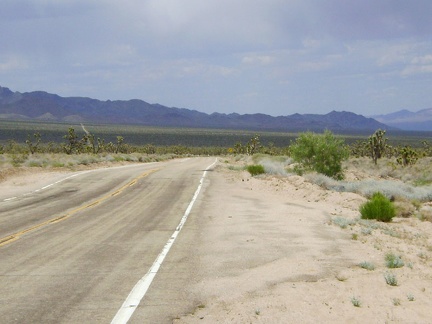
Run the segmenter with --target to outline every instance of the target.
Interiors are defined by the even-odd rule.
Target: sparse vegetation
[[[389,268],[400,268],[404,266],[404,263],[400,256],[398,256],[392,253],[388,253],[385,257],[386,265]]]
[[[334,217],[333,219],[332,217],[332,222],[337,225],[341,228],[343,229],[356,224],[356,221],[349,219],[341,217]]]
[[[371,235],[373,231],[373,229],[369,227],[362,227],[361,229],[361,233],[364,235]]]
[[[344,139],[335,136],[329,131],[319,134],[309,132],[297,134],[277,133],[260,133],[218,130],[186,129],[160,129],[151,127],[87,125],[67,126],[63,124],[48,124],[37,122],[16,122],[0,121],[3,134],[10,134],[12,139],[0,143],[0,167],[15,167],[60,168],[104,162],[145,162],[162,160],[179,156],[214,155],[250,154],[256,165],[261,165],[266,173],[286,176],[295,171],[302,174],[308,171],[317,171],[303,175],[310,181],[330,190],[355,192],[368,197],[377,191],[388,197],[394,197],[397,201],[397,217],[416,217],[425,221],[432,221],[432,210],[422,207],[423,203],[432,200],[432,152],[430,142],[421,138],[406,139],[398,138],[395,148],[387,144],[388,139],[384,137],[385,131],[378,130],[366,141],[355,141],[356,137],[348,136]],[[356,167],[360,171],[370,174],[371,178],[364,178],[357,181],[340,181],[349,165]],[[357,157],[348,160],[348,149],[344,142],[351,143],[351,155]],[[373,155],[376,159],[371,161],[371,143],[376,145]],[[219,147],[202,145],[206,143],[212,145],[216,142]],[[60,153],[65,153],[71,157],[67,159]],[[416,146],[414,140],[419,141]],[[179,144],[171,145],[175,141]]]
[[[357,307],[361,307],[361,302],[359,298],[354,296],[351,299],[351,304],[352,302],[353,306]]]
[[[398,286],[398,281],[395,274],[394,274],[390,272],[386,272],[384,275],[385,280],[388,285],[393,286]]]
[[[396,298],[393,298],[392,302],[393,300],[393,305],[396,306],[400,306],[401,304],[401,303],[400,299]]]
[[[360,267],[364,269],[371,271],[375,270],[375,268],[374,264],[370,262],[364,261],[359,264],[359,268]]]

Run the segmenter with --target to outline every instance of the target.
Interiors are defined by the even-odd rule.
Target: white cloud
[[[411,59],[410,64],[409,64],[405,67],[401,73],[404,77],[411,75],[422,74],[432,73],[432,55],[430,54],[426,54],[421,56],[416,56]]]
[[[432,73],[432,64],[428,65],[410,65],[405,68],[402,72],[401,74],[404,76],[408,76],[418,74]]]
[[[14,71],[18,70],[22,70],[28,68],[28,64],[29,63],[24,60],[17,57],[7,57],[3,58],[0,58],[0,73],[7,73],[5,72],[11,73]]]
[[[432,62],[432,54],[426,54],[428,55],[414,57],[411,62],[413,64],[431,64]]]
[[[407,44],[402,44],[392,45],[388,46],[387,44],[382,44],[385,46],[380,46],[380,48],[376,50],[377,60],[377,65],[382,67],[395,64],[406,63],[408,62],[411,55],[413,49],[413,45]]]
[[[274,62],[275,61],[275,57],[270,55],[257,55],[251,54],[253,55],[247,55],[242,58],[241,62],[245,64],[253,64],[264,65],[268,65]]]
[[[298,67],[299,71],[306,72],[316,72],[320,71],[325,70],[331,67],[331,63],[328,61],[324,61],[326,60],[322,61],[309,61],[300,63]]]
[[[238,70],[223,66],[205,64],[197,62],[177,61],[172,66],[172,70],[168,75],[172,74],[178,77],[182,77],[199,76],[206,78],[213,77],[225,77],[236,74]]]

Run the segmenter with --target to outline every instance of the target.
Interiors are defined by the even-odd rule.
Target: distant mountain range
[[[432,108],[424,109],[416,112],[412,112],[407,110],[401,110],[390,114],[382,115],[370,116],[380,122],[384,123],[387,125],[398,128],[402,130],[430,131],[432,131]]]
[[[228,114],[216,113],[208,114],[193,110],[182,108],[172,108],[157,104],[151,104],[141,100],[115,101],[103,101],[82,97],[64,97],[40,91],[21,93],[12,91],[5,87],[0,87],[0,119],[19,120],[33,120],[74,123],[135,124],[153,126],[188,127],[234,129],[280,131],[320,131],[327,129],[337,132],[364,131],[374,131],[378,129],[391,129],[390,124],[382,121],[387,119],[383,115],[381,121],[344,111],[340,112],[333,111],[325,115],[313,114],[297,114],[275,117],[264,114],[240,114],[234,113]]]

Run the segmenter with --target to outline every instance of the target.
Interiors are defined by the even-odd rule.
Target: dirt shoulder
[[[332,192],[307,182],[300,176],[265,176],[254,178],[244,171],[232,170],[222,163],[208,176],[211,182],[202,199],[206,208],[199,210],[202,231],[200,240],[195,249],[200,261],[197,265],[198,280],[186,290],[198,301],[197,308],[192,314],[180,315],[173,323],[364,323],[426,323],[430,321],[430,310],[432,306],[432,289],[431,246],[432,223],[412,219],[397,219],[391,224],[358,221],[360,204],[366,199],[358,194]],[[390,269],[385,266],[385,257],[390,252],[401,256],[405,264],[402,268]],[[385,274],[392,274],[398,279],[397,287],[386,284]],[[374,270],[368,270],[359,266],[363,261],[374,265]]]

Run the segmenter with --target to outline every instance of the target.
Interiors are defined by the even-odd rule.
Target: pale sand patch
[[[4,199],[27,194],[70,176],[76,172],[90,170],[100,168],[113,167],[125,165],[130,163],[114,162],[103,162],[101,163],[95,163],[88,165],[76,165],[72,168],[40,168],[38,167],[0,168],[0,201]]]
[[[372,222],[362,225],[355,223],[342,230],[330,220],[335,217],[356,221],[359,216],[359,207],[366,199],[356,194],[332,192],[307,182],[301,177],[293,175],[284,177],[265,176],[254,178],[244,171],[232,171],[222,164],[210,176],[211,183],[203,198],[205,209],[200,209],[202,234],[195,248],[200,260],[197,266],[198,279],[187,291],[193,300],[198,300],[194,314],[179,315],[173,323],[394,323],[430,323],[432,319],[432,270],[431,265],[432,243],[431,238],[432,224],[414,219],[397,219],[391,224]],[[385,255],[390,252],[401,255],[406,266],[396,269],[388,269],[385,265]],[[388,272],[395,274],[398,280],[398,286],[389,286],[383,276]],[[374,263],[375,270],[369,271],[358,266],[363,261]],[[352,302],[354,297],[360,301],[360,307],[355,307]]]
[[[10,170],[6,175],[6,171],[0,184],[1,188],[0,193],[0,200],[7,199],[17,196],[19,196],[30,193],[43,187],[65,178],[73,173],[72,171],[50,171],[43,169],[27,168],[22,168],[14,171]]]

